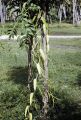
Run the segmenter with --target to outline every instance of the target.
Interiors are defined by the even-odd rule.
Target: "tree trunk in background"
[[[66,20],[66,8],[64,4],[63,6],[63,11],[64,17]]]
[[[63,15],[64,15],[64,18],[66,19],[66,9],[65,6],[63,4],[60,4],[60,7],[58,12],[58,17],[59,17],[60,23],[62,22],[62,17],[63,17]],[[64,14],[62,15],[62,14]]]
[[[58,12],[58,16],[61,24],[62,18],[62,13],[61,4]]]
[[[81,19],[81,7],[80,9],[80,21]]]
[[[76,0],[73,0],[73,23],[75,26],[76,22]]]
[[[1,0],[0,1],[0,17],[2,25],[4,22],[5,24],[5,7],[4,3],[1,2]]]
[[[77,0],[73,0],[73,23],[76,27],[79,23],[79,14],[77,8]]]

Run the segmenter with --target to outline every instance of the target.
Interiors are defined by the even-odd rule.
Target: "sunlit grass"
[[[56,35],[80,35],[81,33],[81,23],[80,25],[76,27],[71,24],[64,23],[58,24],[60,23],[51,23],[53,24],[49,24],[49,34]]]
[[[51,39],[51,43],[50,41],[51,46],[58,45],[62,45],[67,46],[71,47],[69,46],[75,47],[79,47],[77,48],[81,47],[81,39],[74,39],[76,40],[72,39],[67,39],[69,38],[65,39]],[[76,49],[75,48],[75,50],[76,50]]]

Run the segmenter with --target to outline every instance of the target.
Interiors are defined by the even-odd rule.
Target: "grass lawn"
[[[64,23],[58,24],[60,23],[52,23],[54,24],[49,24],[49,34],[52,35],[81,35],[81,24],[77,27],[73,26],[72,24]],[[1,25],[0,23],[0,35],[7,34],[8,34],[8,30],[13,28],[14,23],[8,23]],[[19,28],[20,24],[19,22],[18,28]],[[20,33],[19,30],[18,31],[18,33]],[[39,34],[40,34],[40,33],[39,32]]]
[[[13,28],[13,23],[8,23],[4,24],[0,24],[0,35],[8,34],[8,30],[12,28]]]
[[[54,24],[49,24],[49,34],[52,35],[81,35],[81,25],[80,25],[77,27],[73,26],[72,24],[62,23],[61,24],[57,23],[52,23]]]
[[[81,39],[71,40],[66,39],[68,40],[50,40],[50,44],[49,63],[49,75],[51,88],[52,92],[57,99],[56,101],[55,99],[55,106],[50,105],[50,109],[49,113],[51,117],[51,120],[80,120],[81,118],[81,44]],[[24,110],[27,104],[28,100],[28,96],[26,87],[27,71],[26,66],[27,68],[27,54],[25,50],[26,49],[20,49],[18,43],[13,42],[0,42],[0,120],[24,120]]]
[[[6,33],[6,36],[9,32],[9,30],[12,30],[15,24],[14,22],[9,22],[11,23],[0,24],[0,35],[5,35]],[[19,28],[19,26],[22,24],[19,23],[17,27],[18,31],[18,35],[20,33]]]

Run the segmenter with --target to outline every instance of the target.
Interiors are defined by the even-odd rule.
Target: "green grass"
[[[27,55],[24,49],[23,50],[19,48],[18,49],[19,45],[18,44],[13,42],[14,43],[9,42],[5,43],[6,42],[1,42],[0,45],[1,43],[0,52],[0,120],[23,120],[24,118],[24,111],[27,104],[27,94],[28,96],[27,91],[27,89],[25,85],[26,84],[25,80],[26,82],[26,69],[25,67],[27,63],[27,59],[26,57]]]
[[[79,75],[81,71],[81,53],[80,49],[75,50],[76,48],[69,49],[69,45],[68,48],[68,49],[63,48],[63,49],[59,47],[60,48],[52,48],[50,49],[54,51],[52,52],[51,52],[49,56],[50,56],[50,60],[51,66],[49,63],[49,72],[50,72],[49,74],[52,79],[54,81],[54,85],[56,82],[57,84],[62,83],[63,83],[67,85],[72,85],[76,84],[76,86],[78,81],[77,80],[78,73]]]
[[[51,87],[54,87],[55,92],[56,96],[62,100],[61,103],[59,99],[58,105],[56,103],[56,110],[59,112],[56,112],[57,116],[56,115],[57,120],[61,119],[62,120],[80,120],[81,116],[81,98],[81,48],[80,43],[81,45],[81,41],[80,39],[72,40],[68,40],[64,39],[66,40],[51,40],[50,43],[50,47],[49,64],[49,76],[52,82],[51,85]],[[53,117],[52,115],[52,119],[54,119],[54,116]],[[52,114],[53,116],[54,112],[52,112]],[[71,47],[72,46],[74,47]],[[57,107],[58,106],[60,107]]]
[[[74,47],[81,48],[81,39],[75,39],[77,40],[71,39],[65,39],[67,40],[63,39],[51,39],[51,44],[50,42],[51,46],[57,45],[55,46],[60,46],[60,45],[68,47],[69,46],[70,47]]]
[[[50,40],[50,44],[49,63],[49,71],[50,85],[51,90],[55,97],[57,97],[57,100],[55,100],[55,106],[50,105],[50,109],[49,113],[51,117],[51,120],[60,120],[58,119],[65,120],[80,120],[81,118],[81,50],[80,46],[81,42],[80,38],[75,40]],[[0,120],[24,120],[24,111],[29,99],[28,98],[28,93],[26,85],[27,73],[27,54],[24,47],[23,49],[19,48],[19,44],[14,42],[0,42]]]
[[[9,30],[12,30],[15,24],[14,22],[9,22],[11,23],[0,24],[0,35],[4,35],[9,33]],[[19,35],[20,31],[19,28],[20,24],[20,22],[17,27],[18,33]]]
[[[74,40],[74,43],[73,40],[57,40],[55,41],[51,41],[50,44],[52,44],[51,51],[49,57],[50,55],[50,60],[51,66],[49,63],[49,75],[52,79],[52,83],[54,80],[54,84],[57,84],[54,86],[60,85],[61,88],[65,86],[65,89],[68,89],[70,87],[72,89],[77,87],[78,86],[78,82],[81,82],[77,80],[79,80],[78,77],[80,75],[81,71],[81,50],[80,46],[79,46],[81,41],[81,40]],[[73,46],[74,44],[74,47],[71,48],[71,44]],[[77,47],[77,48],[75,46],[75,42]],[[75,100],[78,98],[76,97],[77,98],[73,100]],[[78,47],[80,48],[78,49],[77,49]],[[57,46],[59,47],[54,47]],[[62,46],[63,44],[63,48]],[[64,46],[65,44],[65,48]],[[80,88],[79,86],[78,88]],[[73,90],[72,91],[73,93]]]
[[[58,24],[60,23],[52,23],[54,24],[49,24],[49,34],[54,35],[80,35],[81,33],[81,25],[80,25],[76,27],[71,24],[64,23]]]
[[[12,28],[13,28],[13,23],[7,23],[3,24],[0,24],[0,35],[8,34],[8,30]]]
[[[72,24],[64,23],[58,24],[60,23],[51,23],[53,24],[49,24],[49,34],[52,35],[81,35],[81,24],[77,27],[73,26]],[[8,34],[8,30],[13,28],[14,23],[8,23],[1,25],[0,23],[0,35],[4,34]],[[17,27],[18,31],[19,34],[20,32],[19,28],[18,30],[19,26],[20,26],[20,22],[18,26],[18,28]]]

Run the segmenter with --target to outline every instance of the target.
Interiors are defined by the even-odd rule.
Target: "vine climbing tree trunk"
[[[32,75],[32,48],[33,42],[33,38],[31,38],[29,42],[28,51],[28,88],[30,83],[31,83]],[[30,88],[29,88],[30,90],[32,89]]]
[[[44,65],[44,84],[43,88],[44,86],[44,90],[43,103],[43,120],[47,120],[48,119],[47,115],[48,111],[48,60],[47,47],[47,32],[45,24],[42,24],[41,28],[41,32],[42,44],[42,48],[44,52],[45,56]],[[46,14],[44,11],[44,20],[46,18]]]
[[[44,107],[43,105],[44,113],[44,120],[47,120],[47,116],[48,108],[48,59],[47,52],[46,48],[47,50],[46,43],[46,36],[44,35],[43,39],[44,49],[43,47],[45,55],[44,68],[44,73],[45,77],[44,84],[44,94],[43,99]]]

